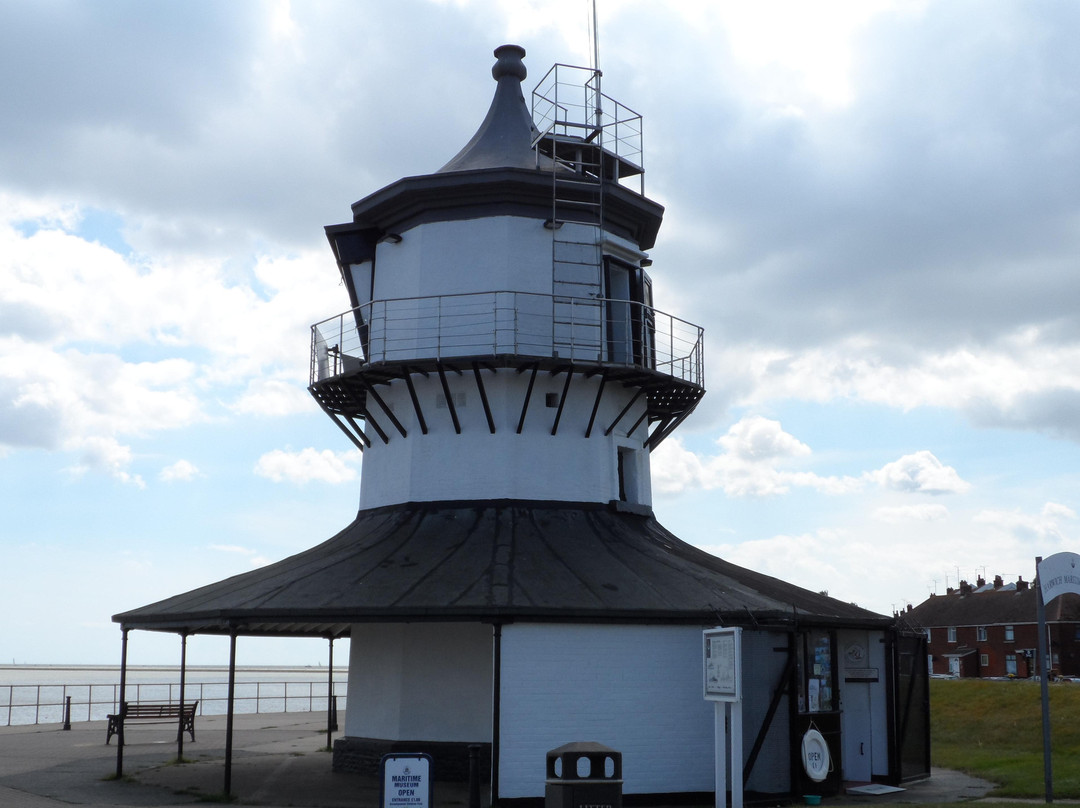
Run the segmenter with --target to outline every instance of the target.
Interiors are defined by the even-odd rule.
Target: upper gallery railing
[[[634,301],[570,297],[503,291],[373,301],[312,325],[311,384],[376,363],[509,355],[527,358],[557,358],[643,368],[703,387],[703,328]]]

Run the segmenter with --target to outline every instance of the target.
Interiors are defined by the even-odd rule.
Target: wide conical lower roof
[[[276,563],[113,617],[126,628],[204,633],[279,634],[343,636],[352,623],[378,621],[565,621],[674,622],[708,624],[885,626],[888,618],[723,561],[679,540],[650,516],[622,512],[603,504],[487,501],[483,502],[413,503],[361,511],[351,525],[321,545]]]

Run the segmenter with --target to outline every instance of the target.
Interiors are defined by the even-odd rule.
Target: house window
[[[1006,675],[1017,675],[1017,663],[1016,654],[1007,654],[1005,658]]]
[[[930,643],[932,642],[932,628],[926,628],[925,631],[927,642]],[[1080,625],[1078,625],[1078,633],[1080,633]]]
[[[948,635],[948,643],[957,643],[956,628],[957,627],[951,626],[947,629]]]
[[[1005,625],[1005,642],[1014,642],[1015,638],[1014,625]]]
[[[989,664],[988,654],[980,654],[979,658],[981,667],[987,667]]]
[[[977,640],[983,642],[987,641],[987,630],[985,626],[978,626],[977,629]]]

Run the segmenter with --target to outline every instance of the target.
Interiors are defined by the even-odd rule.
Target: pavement
[[[116,740],[105,746],[105,722],[74,723],[68,732],[56,724],[0,728],[0,805],[4,808],[59,808],[72,806],[144,808],[224,801],[225,718],[221,716],[198,717],[195,743],[185,737],[184,762],[176,763],[175,728],[156,725],[134,725],[128,728],[122,778],[116,779]],[[230,795],[236,804],[251,806],[295,806],[303,808],[379,808],[378,778],[331,771],[331,756],[326,747],[325,715],[308,713],[235,715]],[[934,769],[930,779],[907,786],[903,791],[881,796],[840,795],[823,799],[823,807],[891,803],[953,803],[985,798],[993,784],[953,771]],[[467,783],[434,783],[434,808],[468,808]]]

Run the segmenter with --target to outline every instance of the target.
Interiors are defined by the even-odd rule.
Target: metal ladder
[[[602,243],[604,216],[603,126],[601,120],[600,71],[556,65],[552,73],[552,82],[534,91],[534,113],[541,107],[544,126],[535,143],[536,149],[551,158],[552,199],[551,219],[545,224],[553,231],[552,246],[554,347],[558,355],[586,359],[600,359],[603,351],[602,327],[603,265]],[[589,75],[585,81],[566,82],[559,77],[560,68],[579,76],[583,70]]]

